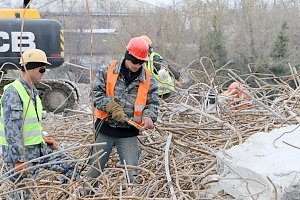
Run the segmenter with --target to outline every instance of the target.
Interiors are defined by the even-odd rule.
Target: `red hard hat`
[[[235,88],[240,87],[240,84],[237,82],[233,82],[233,84],[232,82],[228,88],[230,90],[237,89]]]
[[[135,37],[131,39],[126,47],[126,48],[129,52],[132,55],[136,58],[140,60],[148,61],[148,50],[149,48],[146,42],[140,37]]]
[[[228,87],[228,91],[231,92],[231,91],[236,90],[236,91],[234,93],[232,94],[239,95],[236,97],[241,98],[241,95],[245,94],[240,90],[237,90],[235,89],[237,89],[238,86],[240,89],[244,89],[245,87],[245,85],[238,82],[234,82]]]
[[[139,36],[148,44],[149,47],[152,43],[151,39],[147,36],[145,35],[141,35],[143,36]]]

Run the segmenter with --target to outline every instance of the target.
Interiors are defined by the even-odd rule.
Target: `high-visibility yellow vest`
[[[42,115],[42,104],[41,100],[38,95],[36,98],[36,110],[33,103],[33,102],[22,84],[19,80],[16,80],[10,84],[4,86],[4,93],[10,85],[14,87],[18,92],[23,104],[23,120],[24,120],[22,129],[24,146],[28,146],[43,143],[44,143],[44,140],[42,134],[42,125],[41,121]],[[1,104],[0,128],[0,145],[4,145],[7,146],[8,144],[5,136],[4,117],[3,108]]]
[[[161,95],[168,93],[172,92],[170,91],[175,91],[175,86],[174,81],[170,74],[167,75],[167,78],[163,79],[159,76],[157,71],[156,70],[154,66],[153,59],[154,61],[154,56],[158,55],[161,59],[162,58],[158,53],[154,52],[152,52],[149,57],[149,59],[146,65],[146,66],[150,71],[153,76],[157,81],[159,87],[158,94]]]

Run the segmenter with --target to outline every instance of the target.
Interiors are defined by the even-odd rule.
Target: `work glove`
[[[106,106],[106,111],[112,115],[112,119],[118,121],[122,123],[125,123],[126,121],[126,115],[122,107],[117,103],[113,100],[109,102],[108,102]]]
[[[22,171],[22,175],[26,175],[31,173],[29,172],[31,171],[27,170],[28,164],[23,162],[16,162],[15,165],[16,172],[17,171],[25,170],[23,171]]]
[[[160,69],[158,72],[158,74],[161,80],[159,81],[166,82],[167,81],[170,75],[168,71],[165,69]]]
[[[52,137],[46,136],[48,137],[44,137],[44,141],[49,145],[50,145],[52,149],[57,149],[58,145],[58,144],[54,138]]]

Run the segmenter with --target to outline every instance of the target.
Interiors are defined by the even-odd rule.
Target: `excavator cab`
[[[0,63],[1,71],[13,70],[17,70],[17,67],[20,67],[19,62],[21,53],[28,49],[38,48],[43,50],[46,54],[48,62],[52,64],[47,67],[48,69],[59,67],[64,63],[64,37],[61,23],[55,20],[49,19],[42,19],[39,11],[35,9],[29,9],[28,6],[29,1],[24,0],[24,9],[0,9]],[[45,79],[42,83],[35,85],[40,92],[40,95],[42,100],[44,109],[49,112],[59,112],[63,111],[67,108],[73,108],[78,99],[78,93],[75,84],[68,80],[53,80]],[[3,93],[3,86],[15,80],[12,78],[5,78],[0,79],[0,92]]]

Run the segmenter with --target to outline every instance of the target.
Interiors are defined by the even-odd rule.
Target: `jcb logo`
[[[21,41],[22,43],[22,51],[24,51],[28,49],[31,49],[36,48],[36,45],[34,41],[35,39],[35,35],[31,32],[23,32],[22,35],[22,41],[21,38],[21,32],[11,32],[10,36],[9,33],[1,31],[0,32],[0,53],[3,52],[7,52],[11,49],[12,52],[20,52]]]

